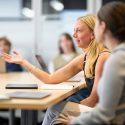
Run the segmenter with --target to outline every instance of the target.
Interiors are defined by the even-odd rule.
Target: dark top
[[[18,64],[11,63],[7,63],[6,61],[6,71],[9,72],[14,72],[23,71],[22,67]]]
[[[85,79],[86,83],[89,93],[91,93],[93,87],[95,76],[95,73],[94,75],[92,79],[91,78],[87,78],[85,72],[85,67],[86,59],[87,55],[85,53],[84,60],[83,67]],[[100,52],[94,64],[94,69],[93,67],[94,74],[95,72],[95,67],[98,59],[101,53]],[[105,52],[110,52],[108,51],[103,51],[102,53]]]

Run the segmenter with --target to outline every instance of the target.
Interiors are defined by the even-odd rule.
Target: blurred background
[[[96,14],[100,7],[105,4],[112,1],[120,1],[125,2],[125,0],[0,0],[0,39],[2,36],[5,40],[4,41],[9,41],[5,39],[8,38],[11,43],[12,43],[12,47],[11,51],[15,50],[19,52],[30,62],[38,67],[40,67],[40,65],[37,60],[36,61],[35,55],[40,55],[42,58],[42,67],[45,71],[49,71],[45,69],[47,69],[50,62],[52,61],[53,57],[59,53],[59,47],[58,47],[60,35],[65,32],[72,36],[74,28],[74,24],[76,20],[79,16],[82,16],[88,14]],[[3,111],[0,111],[0,125],[8,125],[8,122],[6,122],[9,116],[8,110],[6,111],[7,110]],[[8,71],[22,71],[22,68],[21,70],[14,65],[9,66]],[[3,43],[3,39],[2,38],[0,46],[9,47],[10,47],[10,43]],[[38,117],[39,125],[41,125],[42,119],[44,113],[42,112],[39,118]],[[77,52],[82,53],[82,50],[76,47],[77,51]],[[18,110],[16,116],[20,117],[20,113]],[[3,122],[3,118],[5,118],[5,122]],[[19,121],[15,124],[19,125]],[[17,68],[16,70],[11,67]],[[74,43],[75,45],[75,40]]]
[[[58,51],[58,41],[59,35],[63,32],[68,32],[71,36],[73,33],[73,29],[74,23],[77,18],[78,17],[84,15],[88,13],[96,13],[99,8],[104,4],[114,0],[0,0],[0,37],[5,36],[9,38],[13,45],[11,50],[16,50],[20,52],[27,59],[32,63],[36,65],[38,65],[34,55],[37,54],[43,55],[42,56],[44,60],[47,65],[52,58]],[[117,0],[120,1],[125,1],[125,0]],[[81,52],[81,49],[77,51]]]

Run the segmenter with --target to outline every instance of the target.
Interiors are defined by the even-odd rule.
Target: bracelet
[[[34,70],[38,68],[34,66],[29,69],[29,70],[32,74]]]

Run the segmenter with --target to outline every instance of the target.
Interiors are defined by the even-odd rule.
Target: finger
[[[67,118],[68,117],[68,113],[60,113],[60,115],[59,116],[63,118]]]
[[[11,60],[11,57],[2,57],[2,59],[7,60]]]
[[[0,54],[3,56],[11,56],[9,54],[2,52]]]
[[[11,59],[10,58],[6,58],[2,57],[2,59],[10,63],[12,63]]]
[[[12,56],[5,53],[0,56],[7,58],[12,58]]]

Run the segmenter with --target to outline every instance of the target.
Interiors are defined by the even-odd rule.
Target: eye
[[[74,29],[74,32],[81,32],[83,30],[79,29]]]

